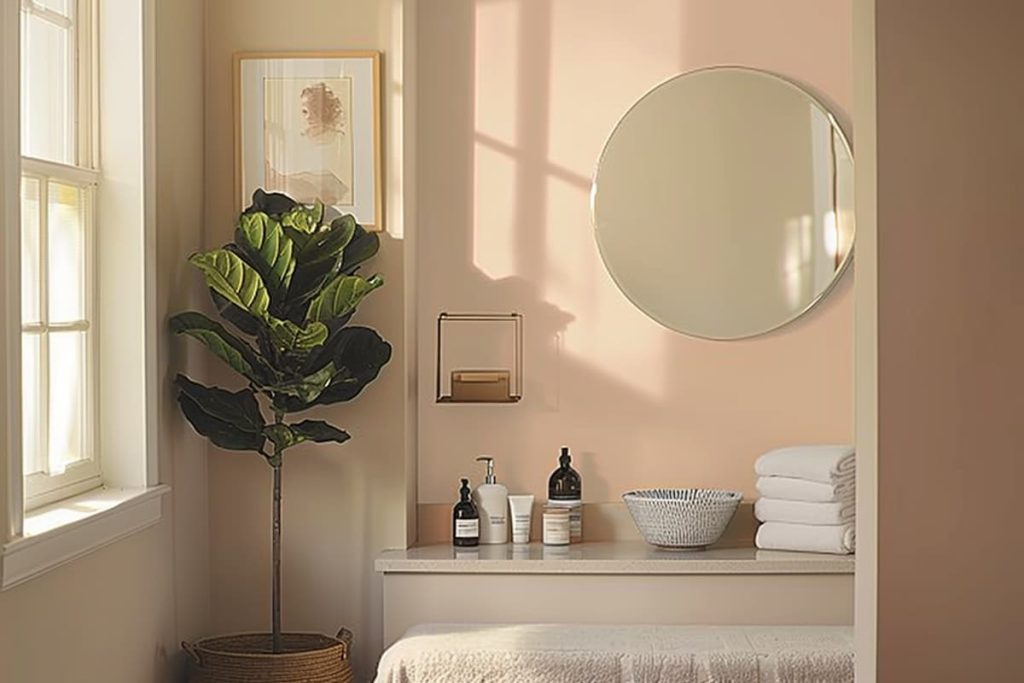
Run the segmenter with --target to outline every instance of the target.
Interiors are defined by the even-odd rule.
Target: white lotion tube
[[[523,495],[509,495],[508,499],[511,511],[512,529],[512,537],[513,543],[521,544],[530,543],[531,516],[534,498],[534,494],[525,494]]]

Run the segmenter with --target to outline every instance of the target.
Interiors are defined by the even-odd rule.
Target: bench
[[[846,626],[645,626],[547,624],[426,624],[413,627],[382,655],[375,683],[718,683],[853,683],[853,628]]]

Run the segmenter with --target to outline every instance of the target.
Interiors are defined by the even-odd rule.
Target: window
[[[20,93],[21,97],[0,97],[0,293],[0,470],[11,474],[0,480],[0,590],[5,590],[160,521],[166,486],[159,483],[157,425],[161,379],[157,361],[157,340],[162,332],[157,321],[155,260],[154,43],[157,0],[5,0],[0,3],[0,93]]]
[[[94,0],[21,0],[21,275],[22,419],[22,463],[26,510],[101,485],[100,459],[96,443],[96,365],[92,255],[94,250],[96,197],[100,182],[95,156],[93,127],[95,110]]]

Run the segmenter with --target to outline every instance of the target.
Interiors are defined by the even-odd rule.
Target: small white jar
[[[543,512],[543,544],[555,546],[569,545],[571,539],[570,534],[570,512],[568,508],[551,506],[546,506]]]

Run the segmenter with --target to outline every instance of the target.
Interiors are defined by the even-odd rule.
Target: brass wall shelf
[[[523,316],[518,313],[456,313],[442,312],[437,318],[436,352],[436,384],[435,399],[437,403],[452,404],[508,404],[520,402],[523,393]],[[464,333],[462,353],[466,353],[472,347],[474,360],[456,363],[446,361],[446,340],[453,334],[452,327],[473,324],[478,325],[488,323],[507,326],[511,350],[503,352],[500,343],[495,343],[493,348],[473,344],[473,333],[467,329]]]

